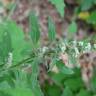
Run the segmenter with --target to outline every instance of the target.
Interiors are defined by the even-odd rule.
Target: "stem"
[[[28,62],[33,60],[34,59],[30,57],[26,59],[25,59],[22,61],[21,61],[18,63],[6,69],[7,68],[3,68],[1,71],[0,69],[0,73],[3,72],[5,72],[13,69],[20,66],[21,65]]]

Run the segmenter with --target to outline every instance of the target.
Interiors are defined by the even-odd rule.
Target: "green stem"
[[[34,58],[30,57],[26,59],[25,59],[14,65],[6,69],[7,68],[3,68],[1,71],[0,69],[0,73],[8,71],[18,67],[23,64],[33,60],[33,59]]]

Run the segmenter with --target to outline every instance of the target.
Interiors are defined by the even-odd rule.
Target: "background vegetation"
[[[40,28],[40,22],[39,17],[36,12],[36,10],[31,10],[30,8],[29,13],[27,19],[28,24],[27,28],[30,29],[26,33],[24,29],[16,20],[16,16],[14,20],[11,16],[15,16],[16,6],[20,3],[20,0],[18,1],[19,3],[13,3],[17,1],[4,0],[4,1],[1,0],[0,7],[0,42],[0,96],[55,96],[96,96],[96,76],[93,76],[90,82],[91,86],[90,87],[86,87],[86,82],[83,81],[82,74],[82,68],[78,59],[79,55],[84,53],[87,52],[95,52],[96,48],[95,31],[96,33],[96,0],[46,0],[42,0],[42,5],[47,4],[43,2],[48,2],[48,4],[54,7],[61,21],[67,21],[67,27],[65,31],[65,28],[61,34],[60,31],[61,27],[59,27],[59,31],[57,33],[57,28],[56,23],[54,18],[46,13],[48,17],[47,20],[47,32],[47,37],[46,37],[43,32],[43,36],[42,37],[42,32]],[[66,16],[68,11],[70,15]],[[30,0],[26,2],[34,2]],[[95,74],[95,68],[93,70]],[[36,3],[40,1],[36,0],[37,1]],[[26,25],[24,22],[23,23]],[[81,31],[82,28],[82,33]]]

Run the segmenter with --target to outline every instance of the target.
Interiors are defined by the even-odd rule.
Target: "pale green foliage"
[[[29,18],[29,24],[30,28],[29,26],[30,30],[30,34],[33,44],[35,44],[39,41],[40,37],[40,33],[38,21],[37,15],[36,17],[35,14],[32,12],[31,11]]]
[[[52,19],[49,17],[48,22],[48,36],[50,41],[54,41],[56,36],[56,30],[55,25]]]

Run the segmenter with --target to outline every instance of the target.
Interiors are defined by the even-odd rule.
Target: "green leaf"
[[[93,96],[91,95],[90,94],[87,90],[81,89],[80,92],[75,96]]]
[[[17,87],[20,88],[25,88],[29,87],[28,83],[27,74],[26,72],[23,72],[19,70],[19,71],[14,70],[16,71],[14,72],[15,74],[15,78],[17,79],[14,80],[14,84],[17,89]]]
[[[65,88],[64,89],[63,94],[60,96],[74,96],[71,90],[69,90],[71,89],[67,87]]]
[[[0,91],[0,96],[9,96],[11,95],[4,92]]]
[[[69,26],[68,28],[68,32],[71,33],[76,33],[77,31],[77,26],[76,22],[73,21]]]
[[[39,61],[40,63],[39,58],[35,58],[33,62],[32,63],[32,71],[31,78],[32,82],[31,80],[32,84],[32,90],[36,96],[43,96],[43,94],[40,88],[39,81],[38,81],[39,67]]]
[[[50,41],[51,41],[55,40],[56,32],[55,25],[52,19],[49,17],[48,22],[48,36]]]
[[[54,79],[55,83],[61,86],[62,86],[62,82],[66,77],[63,73],[59,72],[60,73],[52,73],[52,71],[49,75],[52,79],[53,81]]]
[[[83,87],[83,83],[81,79],[82,78],[75,78],[77,77],[73,78],[75,77],[67,79],[64,83],[64,87],[65,86],[69,87],[72,91],[76,92],[77,91],[81,88]]]
[[[68,74],[70,75],[75,73],[74,72],[72,69],[71,69],[64,66],[63,68],[62,66],[62,71],[61,69],[62,73],[69,75]]]
[[[83,0],[81,6],[81,10],[84,11],[89,10],[93,5],[93,0]]]
[[[32,11],[29,16],[29,22],[30,26],[29,24],[30,28],[29,26],[30,30],[30,33],[33,44],[35,44],[39,41],[40,37],[40,33],[38,21],[37,15],[36,17],[35,15]]]
[[[0,25],[0,60],[1,64],[4,64],[5,62],[5,65],[8,59],[9,53],[13,52],[12,51],[12,47],[11,36],[7,29],[6,30],[5,26]]]
[[[10,92],[11,94],[9,95],[16,96],[35,96],[32,92],[32,90],[27,88],[17,88],[9,90],[12,92]]]
[[[93,11],[89,17],[88,19],[88,23],[95,24],[96,24],[96,11]]]
[[[59,71],[63,73],[65,75],[70,75],[74,74],[74,72],[71,68],[67,68],[64,64],[63,62],[59,61],[58,60],[57,64],[56,64],[59,69]]]
[[[96,4],[96,0],[93,0],[94,4]]]
[[[24,53],[21,53],[25,51],[24,50],[26,51],[31,50],[32,46],[31,48],[31,41],[29,40],[28,42],[24,40],[24,33],[22,29],[18,26],[17,25],[14,21],[10,21],[6,22],[5,28],[6,27],[8,32],[10,33],[12,42],[12,46],[13,60],[14,65],[15,64],[26,58],[28,55],[21,55]]]
[[[65,7],[64,0],[49,0],[52,4],[56,6],[58,12],[60,13],[61,17],[64,17],[64,9]]]
[[[0,91],[3,91],[11,88],[9,84],[7,83],[9,82],[4,81],[2,82],[0,82]]]
[[[47,86],[46,91],[47,92],[45,96],[60,96],[61,92],[60,88],[54,84],[50,86]]]
[[[9,95],[7,96],[35,96],[32,91],[32,90],[28,88],[24,88],[17,87],[13,88],[7,89],[1,92],[3,92],[4,93]]]

